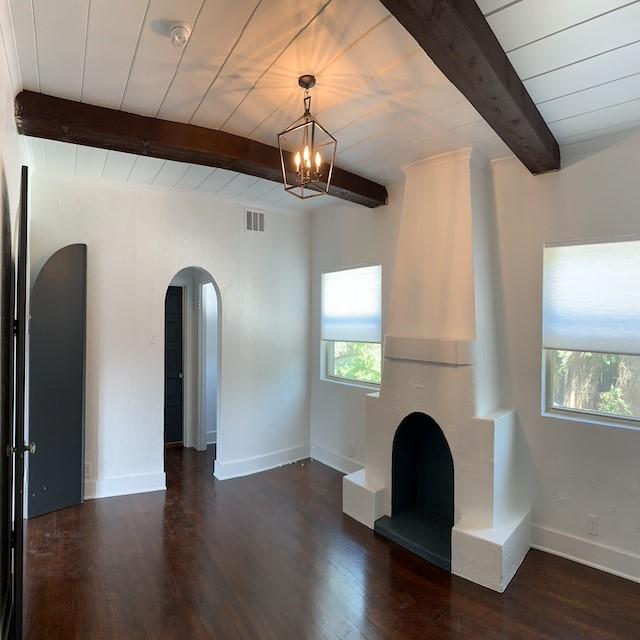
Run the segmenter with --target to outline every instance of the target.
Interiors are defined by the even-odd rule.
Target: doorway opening
[[[206,452],[214,463],[219,438],[220,372],[220,297],[216,283],[208,272],[198,267],[188,267],[179,271],[170,282],[165,295],[164,388],[164,424],[165,468],[168,461],[168,452],[177,449],[193,449],[199,452]]]

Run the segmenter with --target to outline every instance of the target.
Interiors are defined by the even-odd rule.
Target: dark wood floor
[[[168,492],[98,500],[29,521],[27,530],[26,605],[26,637],[32,640],[180,639],[189,640],[212,638],[228,640],[373,639],[640,639],[640,585],[532,550],[506,593],[501,595],[448,574],[384,540],[341,513],[341,475],[318,462],[307,462],[241,479],[219,482],[211,477],[211,453],[198,454],[190,450],[167,450]]]

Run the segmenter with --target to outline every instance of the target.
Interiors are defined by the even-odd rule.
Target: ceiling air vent
[[[264,212],[246,209],[246,225],[245,227],[247,231],[253,231],[264,232],[265,228],[265,216]]]

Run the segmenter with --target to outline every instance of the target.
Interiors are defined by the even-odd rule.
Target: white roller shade
[[[640,240],[548,247],[544,251],[543,344],[544,348],[640,355]]]
[[[381,265],[377,265],[322,274],[321,315],[321,336],[323,340],[353,342],[381,342],[381,314],[382,290]]]

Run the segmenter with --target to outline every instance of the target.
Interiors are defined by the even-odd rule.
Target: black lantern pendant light
[[[337,141],[311,114],[311,97],[309,93],[316,83],[314,75],[302,75],[298,81],[299,86],[304,89],[304,113],[284,131],[278,134],[278,142],[285,190],[299,198],[304,199],[328,193],[335,160]]]

